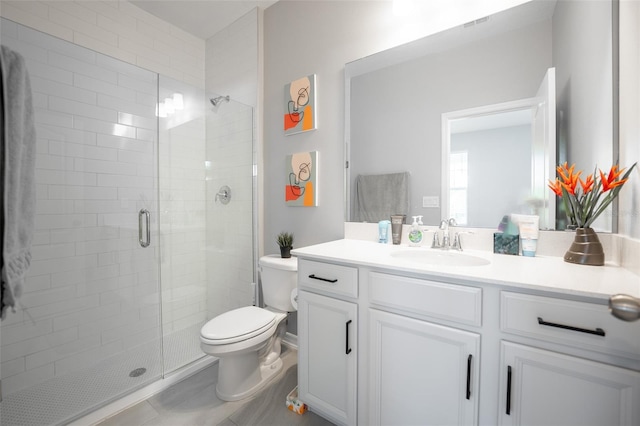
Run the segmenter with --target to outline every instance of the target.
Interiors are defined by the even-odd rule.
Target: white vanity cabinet
[[[640,373],[622,368],[573,356],[503,341],[501,349],[501,395],[500,425],[522,425],[631,426],[640,424]]]
[[[300,260],[298,266],[299,286],[298,299],[298,370],[299,398],[315,412],[338,424],[356,425],[357,409],[356,393],[357,379],[358,331],[358,307],[356,303],[340,299],[357,297],[357,268]]]
[[[637,357],[640,352],[640,335],[636,324],[622,322],[610,315],[606,306],[589,303],[501,291],[501,328],[504,332],[527,337],[526,345],[517,344],[502,340],[501,346],[500,398],[501,404],[500,425],[562,424],[567,425],[640,425],[640,372],[615,366],[615,356]],[[609,364],[582,357],[535,347],[554,342],[563,344],[569,348],[583,349],[586,358],[599,353],[610,359]]]
[[[480,335],[387,312],[370,309],[370,370],[369,425],[477,425],[478,393],[478,360]]]
[[[480,335],[423,319],[443,318],[464,323],[479,324],[481,309],[481,288],[459,286],[383,273],[371,272],[368,277],[369,302],[376,308],[369,308],[369,425],[474,425],[478,423],[478,404]],[[396,313],[384,311],[393,309]]]
[[[494,255],[489,266],[473,268],[430,267],[393,259],[394,247],[349,240],[342,240],[298,250],[299,262],[299,397],[317,413],[338,424],[357,425],[421,424],[479,425],[640,425],[640,322],[624,322],[610,315],[604,295],[595,290],[604,282],[638,282],[638,277],[617,268],[567,265],[560,259]],[[552,269],[555,273],[544,275],[545,286],[535,272]],[[613,295],[617,286],[609,286]]]

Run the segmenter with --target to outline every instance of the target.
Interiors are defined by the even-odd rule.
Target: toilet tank
[[[279,254],[260,257],[259,264],[264,302],[266,306],[287,312],[292,312],[296,310],[291,303],[291,293],[297,286],[297,257],[285,258],[281,258]]]

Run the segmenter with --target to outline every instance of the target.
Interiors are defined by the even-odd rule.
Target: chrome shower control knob
[[[224,205],[228,204],[231,198],[231,191],[229,187],[225,185],[220,188],[218,192],[215,196],[215,202],[219,201]]]

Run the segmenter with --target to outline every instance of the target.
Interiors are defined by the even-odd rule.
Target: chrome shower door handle
[[[146,209],[140,209],[138,217],[139,221],[138,226],[139,224],[139,243],[141,247],[145,248],[150,245],[150,212]],[[146,239],[143,239],[143,216],[145,217],[146,227]]]

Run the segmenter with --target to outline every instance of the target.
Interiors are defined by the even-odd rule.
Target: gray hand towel
[[[25,63],[21,55],[4,46],[0,46],[0,67],[2,86],[2,110],[0,114],[0,142],[2,177],[2,216],[0,222],[3,226],[2,239],[2,289],[0,303],[1,315],[4,319],[8,307],[15,309],[16,300],[21,296],[25,275],[31,263],[31,245],[33,237],[35,220],[35,169],[36,139],[30,83]]]
[[[377,222],[381,220],[389,220],[391,214],[408,214],[409,206],[409,172],[403,172],[401,173],[375,175],[361,175],[357,176],[355,184],[355,195],[354,220],[360,222]]]

